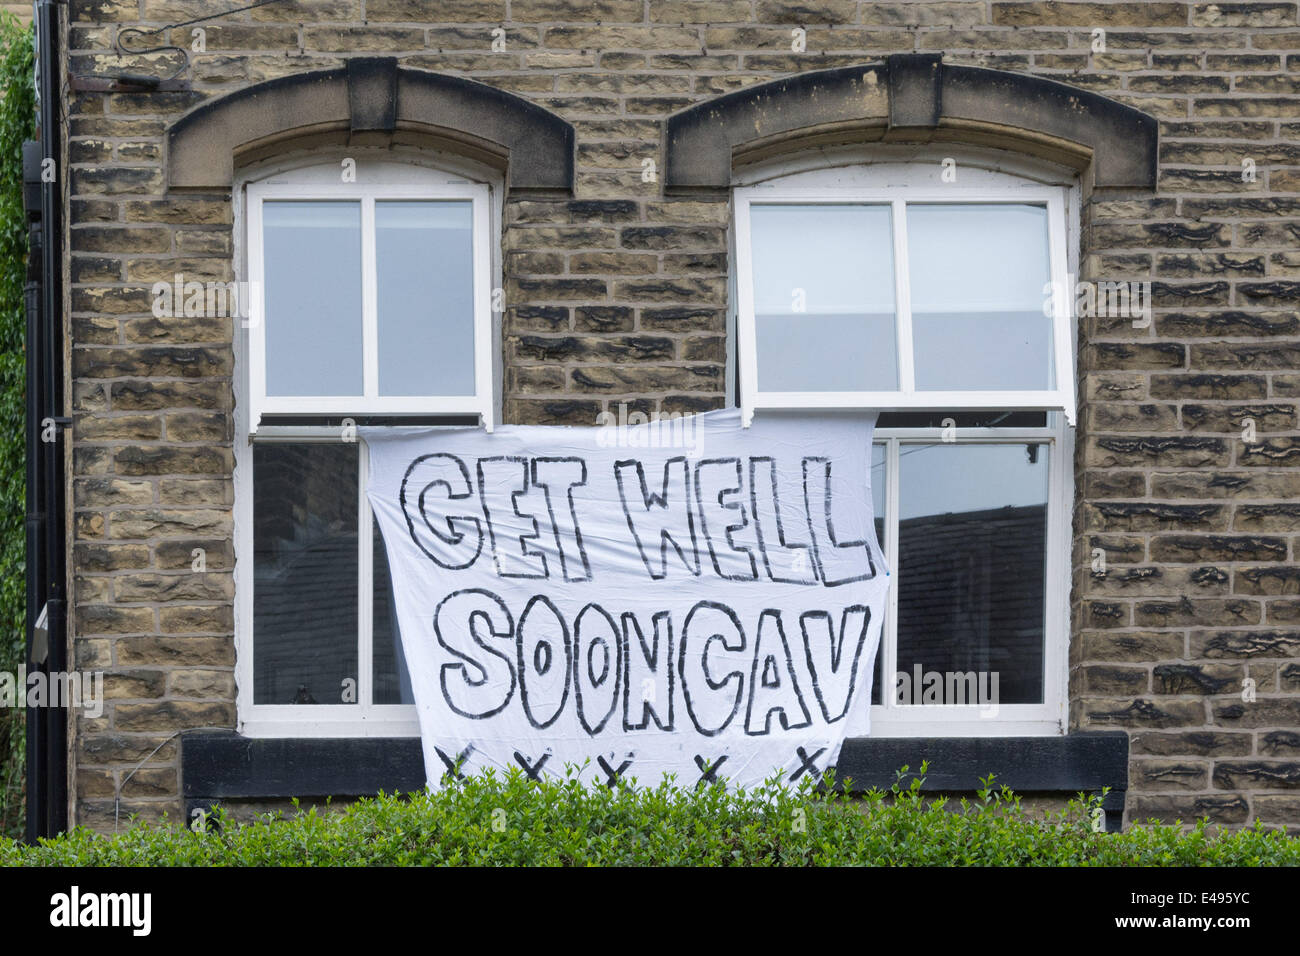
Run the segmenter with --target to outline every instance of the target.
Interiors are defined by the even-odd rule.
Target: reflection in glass
[[[1045,390],[1053,387],[1052,320],[1044,313],[1045,287],[1050,279],[1047,212],[1044,206],[1017,204],[909,204],[907,208],[910,281],[916,389],[921,390]]]
[[[400,641],[400,632],[390,571],[384,542],[377,522],[372,517],[373,565],[372,645],[373,650],[374,704],[414,704],[409,675]]]
[[[358,551],[357,528],[358,488],[358,445],[354,443],[256,443],[254,447],[254,697],[255,704],[344,704],[345,680],[355,690],[358,678]],[[345,702],[355,702],[355,693]]]
[[[883,552],[887,547],[885,533],[886,445],[881,443],[872,443],[871,486],[875,529],[878,542]],[[882,695],[883,643],[885,631],[882,624],[881,646],[877,650],[872,688],[871,703],[876,706],[881,703]]]
[[[900,447],[897,671],[905,677],[900,703],[977,703],[995,689],[1000,704],[1038,703],[1043,701],[1046,528],[1049,447],[1044,444],[904,444]],[[939,699],[925,699],[924,674],[944,674]]]
[[[378,307],[379,395],[471,395],[475,392],[472,203],[468,200],[452,201],[376,202],[375,213]]]
[[[795,205],[755,204],[750,207],[758,388],[763,392],[802,391],[894,390],[898,387],[891,216],[888,205]]]
[[[363,391],[362,336],[361,226],[360,203],[269,201],[262,204],[266,351],[266,392],[272,396],[361,395]]]

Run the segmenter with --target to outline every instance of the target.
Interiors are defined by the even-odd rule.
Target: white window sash
[[[734,188],[735,216],[737,332],[742,418],[747,426],[757,409],[831,409],[928,410],[1014,408],[1060,411],[1071,426],[1076,421],[1076,404],[1068,258],[1065,246],[1066,227],[1065,194],[1063,187],[1027,187],[986,191],[907,188],[905,199],[898,197],[899,189],[826,189],[753,186]],[[792,392],[762,392],[757,373],[757,348],[753,288],[753,257],[750,209],[755,204],[890,205],[894,256],[896,333],[900,389],[888,391]],[[1054,389],[1046,390],[965,391],[915,389],[907,234],[906,205],[918,203],[977,204],[1032,204],[1045,206],[1048,216],[1050,278],[1054,289],[1062,293],[1052,295]]]
[[[248,265],[251,290],[249,310],[249,432],[255,434],[264,416],[280,414],[332,415],[476,415],[489,432],[496,424],[493,379],[491,276],[491,193],[488,185],[467,183],[417,185],[346,183],[328,185],[263,182],[247,186]],[[302,201],[354,201],[360,203],[362,219],[363,394],[359,396],[268,396],[266,372],[265,273],[263,233],[263,203],[277,200]],[[374,223],[374,204],[386,200],[467,200],[472,202],[474,362],[475,393],[468,396],[380,396],[378,388],[378,291]]]
[[[358,438],[358,618],[355,626],[358,644],[357,703],[303,705],[254,703],[254,614],[256,598],[251,570],[255,475],[251,449],[236,477],[237,521],[245,531],[237,545],[238,561],[247,562],[248,573],[242,576],[237,612],[239,632],[253,639],[240,642],[236,665],[240,733],[250,736],[264,737],[375,736],[416,736],[420,732],[413,704],[374,704],[373,601],[373,562],[372,513],[365,492],[369,456],[364,443]],[[315,426],[275,427],[249,438],[251,444],[333,444],[341,441],[339,429]],[[342,693],[342,687],[329,690]]]
[[[889,591],[887,612],[878,653],[881,661],[881,704],[870,704],[871,735],[880,737],[935,736],[1047,736],[1064,734],[1067,726],[1066,697],[1068,666],[1069,509],[1063,506],[1072,492],[1073,430],[1063,426],[1057,414],[1044,428],[957,428],[955,438],[956,444],[1045,444],[1049,446],[1044,581],[1044,622],[1043,701],[1031,704],[1000,704],[995,715],[983,715],[979,706],[933,705],[897,705],[896,700],[898,598],[901,581],[896,575]],[[943,442],[943,430],[935,428],[878,428],[873,441],[885,445],[885,540],[881,542],[889,568],[899,568],[900,475],[899,456],[903,445]]]

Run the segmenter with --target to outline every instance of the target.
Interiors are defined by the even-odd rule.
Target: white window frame
[[[1073,457],[1073,429],[1063,426],[1060,413],[1048,413],[1046,428],[956,428],[955,444],[1026,445],[1032,443],[1048,445],[1048,481],[1044,557],[1043,702],[1030,704],[999,704],[995,712],[978,706],[898,704],[896,698],[899,577],[891,580],[880,646],[882,684],[879,704],[870,705],[870,735],[884,737],[925,736],[1045,736],[1063,734],[1066,729],[1066,691],[1068,671],[1070,529]],[[942,428],[877,428],[872,443],[885,445],[885,540],[880,542],[889,568],[899,569],[900,472],[899,455],[908,445],[937,444],[945,441]]]
[[[332,417],[373,414],[422,416],[477,414],[488,431],[498,419],[501,378],[499,332],[491,306],[491,290],[501,285],[502,184],[499,176],[454,157],[390,150],[372,156],[353,149],[345,154],[304,153],[250,170],[236,184],[235,221],[236,259],[254,289],[247,323],[236,323],[234,384],[236,389],[234,497],[236,704],[238,733],[251,737],[418,737],[420,732],[415,704],[374,704],[373,592],[374,570],[373,516],[365,491],[369,456],[364,442],[358,437],[358,664],[356,704],[254,704],[254,444],[264,442],[339,442],[339,427],[260,423],[264,415],[284,412]],[[297,199],[429,198],[473,198],[476,395],[470,408],[466,398],[396,396],[379,404],[356,398],[295,399],[286,406],[255,401],[253,381],[259,373],[264,386],[265,339],[260,310],[261,271],[260,202],[291,195]],[[356,159],[357,183],[341,183],[340,160]],[[373,289],[373,235],[371,231],[370,280]]]
[[[237,543],[236,567],[243,565],[246,571],[237,581],[237,705],[240,733],[254,737],[418,736],[419,730],[414,704],[374,704],[373,602],[374,540],[369,532],[374,518],[365,492],[369,458],[364,442],[356,441],[358,456],[358,594],[356,631],[358,646],[356,704],[254,704],[254,634],[253,519],[253,483],[251,442],[241,481],[236,482],[237,524],[248,530]],[[339,443],[339,429],[276,427],[273,432],[257,435],[257,444]]]
[[[734,264],[728,327],[735,343],[728,362],[728,395],[737,397],[746,425],[758,409],[870,409],[878,411],[1044,411],[1045,427],[956,428],[947,432],[957,443],[1014,444],[1036,443],[1049,445],[1048,497],[1044,579],[1044,669],[1042,703],[999,705],[997,716],[981,716],[979,706],[897,704],[896,699],[898,581],[892,580],[881,638],[881,703],[868,706],[871,737],[930,737],[1056,736],[1068,732],[1069,595],[1076,405],[1076,322],[1071,307],[1079,241],[1079,186],[1072,171],[1015,154],[949,144],[935,147],[894,145],[813,149],[801,155],[755,164],[734,177],[731,246]],[[900,390],[888,392],[762,393],[756,387],[757,364],[749,210],[753,203],[889,204],[894,235],[895,293]],[[1055,388],[1048,392],[1012,390],[1000,392],[914,390],[905,208],[906,203],[1042,203],[1048,212]],[[944,442],[944,428],[876,428],[872,443],[886,445],[885,540],[880,542],[890,569],[898,569],[899,455],[905,444]],[[941,173],[951,158],[956,158],[957,182],[943,183]]]
[[[736,242],[737,341],[743,421],[748,425],[757,409],[810,409],[950,410],[1016,407],[1061,411],[1072,425],[1076,414],[1075,383],[1069,295],[1051,294],[1055,383],[1051,390],[917,390],[915,386],[906,205],[927,203],[1043,205],[1048,214],[1050,279],[1054,290],[1069,290],[1069,268],[1065,246],[1066,224],[1065,195],[1061,187],[1024,186],[1014,189],[907,188],[903,196],[899,187],[842,187],[829,190],[823,187],[779,186],[772,184],[739,187],[733,190]],[[762,391],[759,383],[753,293],[753,265],[750,220],[751,205],[825,204],[890,206],[894,260],[896,341],[900,388],[888,391]]]
[[[489,432],[495,426],[492,343],[490,220],[491,196],[489,186],[481,183],[443,183],[437,184],[365,183],[359,174],[357,182],[329,184],[265,181],[247,185],[248,259],[250,285],[249,334],[249,399],[251,430],[256,432],[264,416],[276,414],[376,414],[380,415],[477,414]],[[361,209],[363,357],[363,396],[268,396],[266,390],[265,268],[262,235],[263,205],[269,201],[359,201]],[[383,396],[378,393],[378,298],[375,229],[375,202],[389,200],[467,200],[472,202],[474,348],[475,394],[470,396]]]

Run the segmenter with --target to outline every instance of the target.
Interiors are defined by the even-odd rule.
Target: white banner
[[[362,429],[371,454],[368,495],[386,542],[402,641],[419,717],[429,785],[438,788],[446,775],[516,767],[531,775],[563,775],[566,764],[585,765],[583,780],[654,785],[668,772],[683,786],[716,779],[751,788],[782,769],[788,782],[833,766],[846,733],[864,734],[888,578],[873,522],[869,461],[874,415],[762,415],[746,430],[734,410],[641,424],[592,427],[506,426],[490,434],[476,428]]]

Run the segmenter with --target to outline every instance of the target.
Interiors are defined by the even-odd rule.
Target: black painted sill
[[[888,738],[856,737],[845,740],[837,767],[839,776],[849,778],[854,793],[875,788],[886,790],[896,782],[898,769],[910,767],[903,786],[918,774],[922,760],[929,763],[922,788],[923,792],[972,793],[980,788],[980,780],[994,773],[996,786],[1006,785],[1019,794],[1027,793],[1073,796],[1080,792],[1095,794],[1110,788],[1103,802],[1108,832],[1120,831],[1128,782],[1129,736],[1121,730],[1048,737],[966,737]]]
[[[1071,795],[1111,789],[1104,802],[1108,831],[1120,829],[1128,780],[1128,735],[1122,731],[1049,737],[915,738],[851,738],[844,743],[837,771],[849,779],[854,793],[874,788],[887,789],[896,781],[896,771],[906,764],[915,776],[923,759],[930,763],[922,790],[929,792],[972,793],[989,773],[1017,792]],[[225,801],[366,796],[382,791],[404,793],[423,789],[426,780],[420,738],[250,738],[228,731],[189,731],[182,736],[181,769],[187,820],[195,808],[207,808]]]

